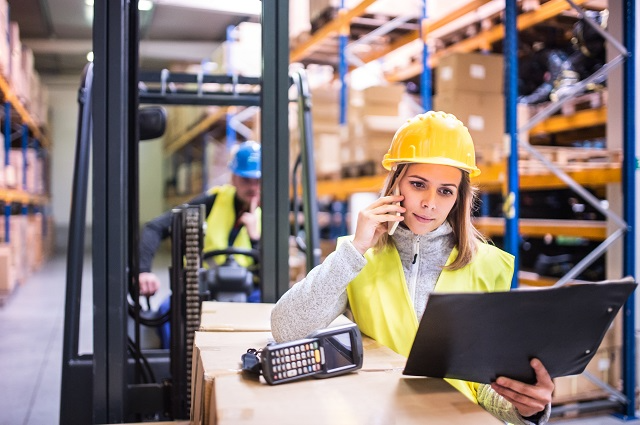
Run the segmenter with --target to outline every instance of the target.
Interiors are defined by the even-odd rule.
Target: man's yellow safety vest
[[[215,194],[216,198],[209,214],[206,220],[207,228],[204,237],[204,253],[214,250],[219,250],[229,248],[229,236],[237,220],[234,203],[235,199],[236,188],[231,185],[221,185],[213,188],[209,190],[208,194]],[[244,249],[251,249],[252,245],[246,228],[242,227],[239,232],[233,243],[233,247]],[[248,267],[254,264],[254,260],[250,257],[245,255],[237,255],[233,257],[241,267]],[[218,264],[223,264],[228,256],[222,255],[214,257],[214,261]],[[261,210],[259,207],[255,210],[259,231],[261,224]]]

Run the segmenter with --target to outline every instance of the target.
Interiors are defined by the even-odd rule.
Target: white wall
[[[139,152],[140,163],[139,170],[139,182],[140,188],[139,193],[140,207],[139,214],[141,223],[144,223],[150,219],[162,213],[164,206],[164,192],[163,188],[165,179],[163,162],[164,160],[162,149],[163,139],[153,139],[155,140],[144,141],[140,143]]]
[[[50,95],[49,137],[52,144],[50,151],[51,161],[51,209],[56,228],[56,245],[58,249],[65,250],[67,245],[76,144],[78,115],[79,110],[77,101],[80,76],[75,77],[53,78],[43,77],[43,83],[48,87]],[[162,146],[162,139],[141,142],[140,150],[140,219],[143,223],[163,212],[163,186],[164,182]],[[92,183],[88,185],[88,197],[86,242],[88,247],[91,237],[90,228],[92,221]],[[91,171],[89,178],[91,183]]]
[[[51,194],[51,209],[56,229],[56,248],[66,250],[70,215],[71,195],[75,156],[76,136],[78,116],[78,104],[77,100],[80,76],[76,78],[42,78],[49,91],[50,106],[49,119],[50,126],[49,136],[51,143],[50,153],[51,161]],[[92,219],[90,207],[87,211],[87,222],[91,223]],[[91,188],[89,184],[89,196],[91,196]]]

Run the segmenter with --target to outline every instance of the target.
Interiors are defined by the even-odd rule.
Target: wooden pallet
[[[566,101],[556,113],[555,115],[559,115],[570,116],[575,114],[576,112],[588,109],[595,109],[607,106],[608,97],[607,90],[596,90],[598,91],[588,92]],[[528,105],[529,113],[530,117],[535,115],[549,106],[552,102],[544,102],[539,104]]]
[[[341,174],[342,178],[353,178],[376,175],[378,172],[376,163],[373,161],[364,161],[364,162],[348,164],[343,164],[342,167]]]
[[[594,148],[543,146],[533,146],[545,158],[556,164],[562,165],[576,163],[620,163],[622,160],[622,150],[613,150]],[[519,159],[523,161],[532,161],[539,162],[529,151],[521,148],[518,153]]]
[[[316,176],[317,180],[330,181],[337,181],[341,179],[342,177],[342,170],[338,171],[332,172],[316,172]]]

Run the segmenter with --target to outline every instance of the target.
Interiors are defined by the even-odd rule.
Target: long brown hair
[[[486,242],[484,236],[476,229],[471,220],[472,213],[477,201],[477,188],[471,184],[468,172],[462,171],[462,176],[457,198],[455,203],[447,218],[448,222],[452,227],[456,245],[458,249],[458,255],[454,261],[444,268],[450,270],[456,270],[465,266],[471,262],[477,250],[477,244]],[[406,173],[409,163],[402,163],[390,171],[381,190],[381,196],[389,196]],[[373,248],[377,252],[384,248],[388,244],[393,243],[389,236],[385,231],[381,236],[376,244]]]

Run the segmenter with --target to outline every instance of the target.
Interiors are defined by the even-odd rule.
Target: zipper
[[[419,259],[420,237],[416,236],[413,241],[413,251],[412,249],[413,258],[411,268],[409,283],[409,291],[410,297],[412,302],[415,302],[415,296],[418,276],[419,264],[420,263]]]

